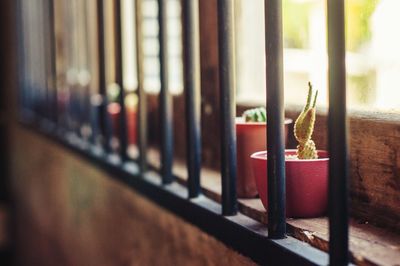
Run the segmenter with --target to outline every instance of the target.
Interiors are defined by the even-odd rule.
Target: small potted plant
[[[126,96],[124,100],[126,117],[127,133],[128,141],[129,145],[135,145],[137,137],[136,130],[137,110],[138,98],[136,94],[131,93]],[[119,130],[121,107],[118,102],[118,98],[120,91],[118,84],[111,84],[108,89],[108,97],[112,101],[107,105],[107,110],[110,116],[111,120],[112,135],[117,138],[119,134]]]
[[[241,117],[236,118],[237,146],[237,191],[238,197],[245,198],[249,198],[257,196],[258,193],[254,177],[252,171],[250,155],[257,151],[264,149],[266,145],[266,132],[267,128],[266,121],[266,111],[264,107],[250,109],[245,111]],[[288,132],[288,127],[292,120],[286,118],[285,123],[286,136]]]
[[[285,150],[286,182],[286,213],[287,217],[298,218],[308,218],[321,216],[326,213],[327,206],[328,172],[329,157],[327,152],[322,150],[317,150],[314,142],[311,138],[313,133],[316,116],[316,102],[318,91],[313,90],[311,83],[309,83],[309,90],[306,104],[303,110],[296,120],[294,127],[294,135],[298,143],[297,150]],[[268,205],[267,198],[267,151],[261,151],[251,155],[258,192],[261,198],[263,204],[266,209]]]
[[[107,90],[107,96],[108,100],[107,111],[110,117],[110,124],[112,132],[111,133],[114,138],[117,138],[119,134],[119,119],[121,110],[121,106],[118,102],[118,98],[120,91],[121,90],[119,85],[115,83],[112,83],[108,85]]]
[[[136,145],[137,141],[137,112],[138,98],[136,94],[132,93],[131,93],[125,97],[126,115],[127,123],[128,139],[128,143],[131,145]]]

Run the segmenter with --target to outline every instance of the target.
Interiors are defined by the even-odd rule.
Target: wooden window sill
[[[351,218],[350,225],[350,250],[353,262],[359,265],[400,265],[400,235],[388,230],[376,227],[366,222],[361,223]],[[329,239],[328,220],[326,216],[321,218],[305,219],[287,219],[288,234],[317,248],[327,252]],[[221,185],[219,172],[211,169],[202,168],[202,173],[201,186],[204,195],[218,202],[221,202]],[[267,222],[267,214],[259,198],[253,199],[239,199],[238,202],[240,212],[264,224]],[[174,163],[173,172],[179,183],[186,184],[187,178],[187,174],[186,167],[183,161],[175,160]],[[148,158],[151,165],[156,168],[160,168],[160,162],[158,150],[150,149]]]

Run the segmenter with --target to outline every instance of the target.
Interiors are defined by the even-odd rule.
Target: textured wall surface
[[[101,171],[89,165],[78,157],[43,137],[14,125],[12,132],[13,137],[11,143],[12,153],[13,190],[16,196],[17,254],[21,265],[176,265],[252,265],[250,260],[231,250],[220,242],[191,225],[108,177]]]

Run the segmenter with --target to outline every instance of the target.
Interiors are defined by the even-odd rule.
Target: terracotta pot
[[[243,198],[249,198],[257,196],[257,189],[252,170],[251,160],[250,155],[257,151],[265,150],[267,141],[266,136],[266,124],[261,122],[244,122],[242,118],[237,118],[236,121],[237,147],[237,196]],[[288,126],[292,123],[292,119],[285,119],[285,137],[287,142]]]
[[[329,160],[327,151],[318,151],[319,159],[301,160],[287,158],[285,163],[286,169],[286,216],[293,218],[309,218],[322,216],[326,213],[327,207],[328,183],[328,170]],[[267,198],[267,151],[261,151],[251,155],[257,188],[262,202],[266,210],[268,205]],[[297,150],[286,150],[284,155],[295,155]]]
[[[136,108],[127,105],[126,109],[127,131],[128,143],[131,144],[136,144],[137,136],[136,121],[137,115]],[[119,135],[120,111],[121,113],[120,103],[109,103],[107,109],[111,119],[111,123],[112,131],[113,136],[118,137]]]

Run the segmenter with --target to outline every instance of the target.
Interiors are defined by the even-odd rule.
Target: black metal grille
[[[24,121],[32,124],[45,120],[57,128],[50,133],[106,170],[116,174],[126,183],[135,187],[147,196],[202,227],[225,242],[262,263],[269,259],[272,263],[295,262],[303,264],[315,264],[326,263],[324,255],[299,242],[286,241],[285,199],[284,114],[283,83],[282,4],[281,0],[265,0],[266,52],[267,71],[268,157],[268,183],[269,206],[268,215],[268,239],[265,230],[248,228],[247,218],[237,212],[236,181],[236,160],[234,46],[233,0],[218,0],[218,14],[221,133],[222,156],[221,161],[222,205],[214,203],[200,195],[201,145],[201,119],[199,25],[199,0],[182,0],[185,94],[186,104],[188,183],[187,190],[190,200],[182,196],[183,187],[175,183],[172,171],[173,157],[173,109],[168,80],[167,0],[158,0],[159,52],[161,90],[159,99],[161,132],[161,169],[160,174],[162,186],[154,182],[155,173],[147,167],[147,98],[144,88],[144,69],[142,0],[135,0],[136,57],[137,71],[138,117],[137,128],[139,157],[131,162],[128,157],[127,127],[123,85],[123,62],[121,0],[113,0],[114,49],[116,82],[120,88],[118,100],[121,109],[118,122],[119,132],[119,164],[110,164],[107,157],[113,150],[110,144],[111,134],[111,122],[107,111],[106,72],[105,1],[97,0],[97,21],[98,79],[99,87],[98,94],[90,94],[87,84],[70,83],[60,81],[56,74],[57,67],[54,4],[53,0],[41,0],[35,6],[29,1],[19,0],[20,56],[19,65],[20,79],[21,109]],[[344,18],[344,1],[328,0],[328,35],[330,104],[329,117],[330,177],[329,187],[330,263],[334,265],[348,264],[348,154],[347,147]],[[89,123],[88,112],[92,131],[91,146],[97,146],[96,135],[101,136],[102,155],[95,155],[89,150],[64,141],[66,132],[75,132],[77,138],[86,141],[81,126]],[[82,48],[77,52],[75,44],[67,47],[68,60],[78,60],[89,50]],[[140,171],[127,171],[125,164],[137,165]],[[262,244],[262,248],[253,250],[245,245]],[[36,39],[32,32],[37,32],[49,38]],[[35,60],[39,60],[40,68],[48,71],[38,71],[34,65]],[[72,17],[78,9],[69,8]],[[66,20],[67,28],[72,29],[71,21]],[[231,233],[244,238],[239,242]],[[273,250],[277,257],[267,257]],[[68,86],[68,90],[57,86]],[[37,17],[43,14],[42,21]],[[270,250],[263,253],[264,247]],[[212,221],[207,225],[206,219]]]

